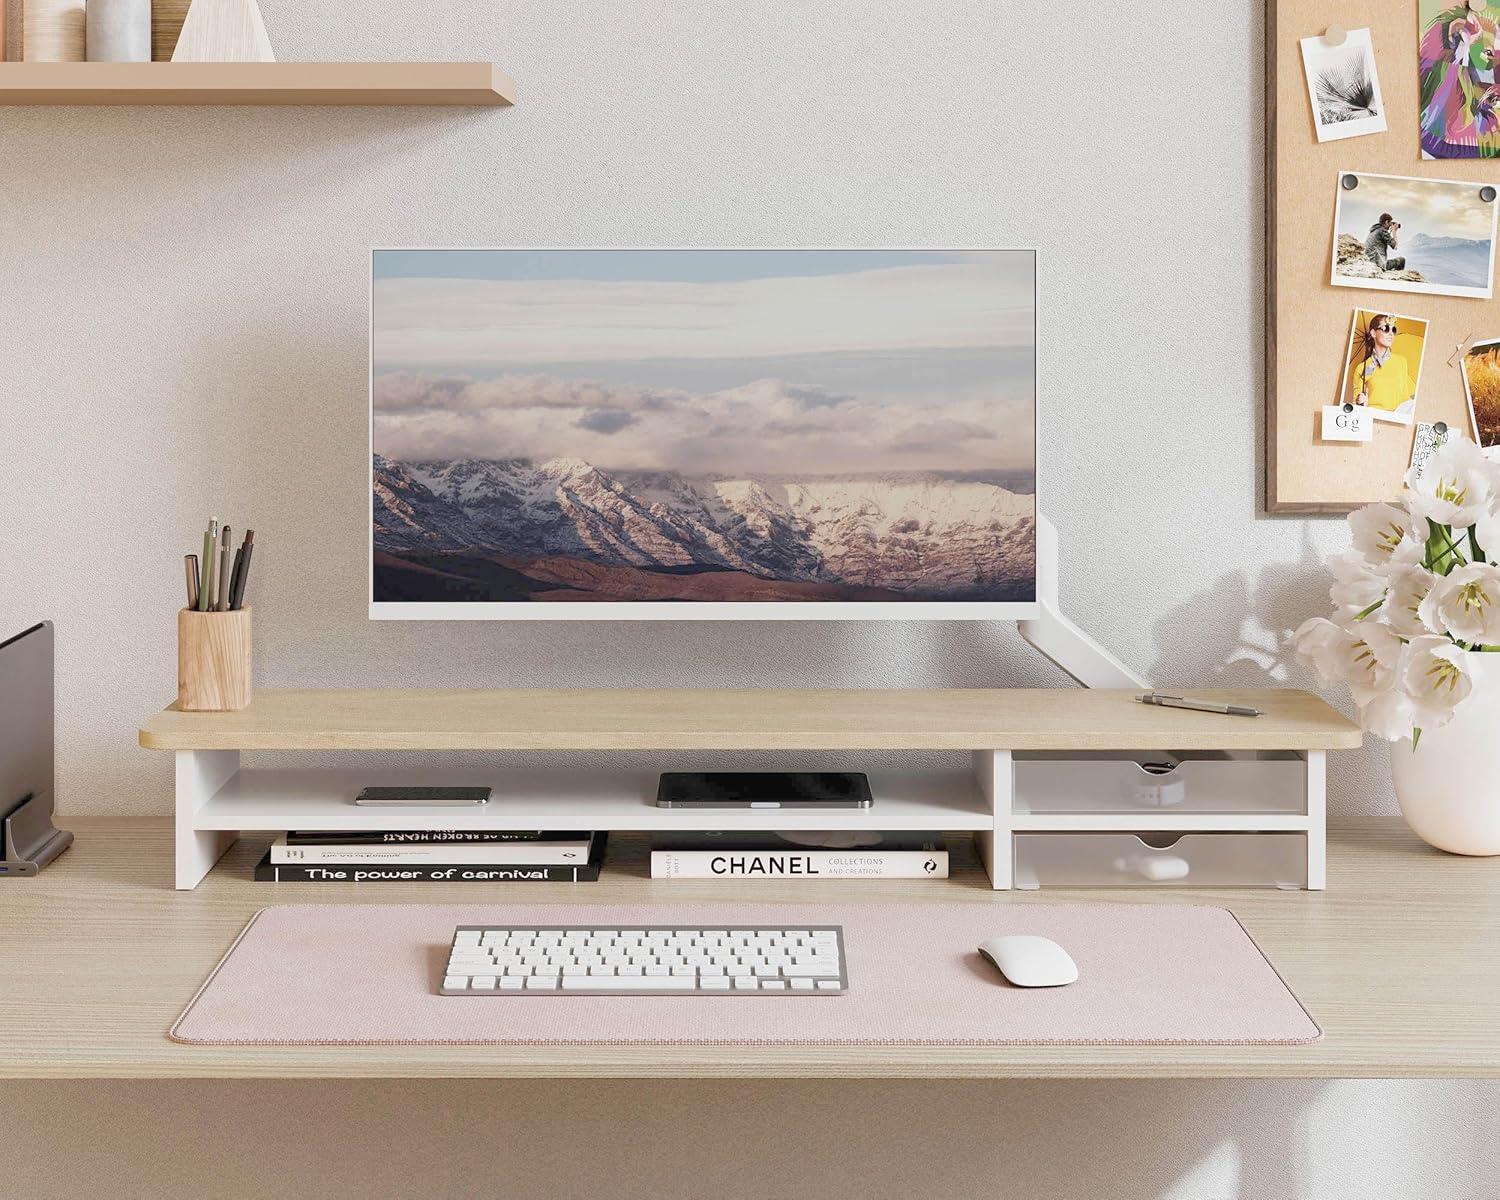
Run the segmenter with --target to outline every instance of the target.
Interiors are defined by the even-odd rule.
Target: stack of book
[[[677,833],[659,835],[652,843],[651,868],[652,878],[731,879],[821,878],[826,879],[879,879],[948,878],[949,856],[940,832],[892,832],[848,831]]]
[[[607,836],[601,832],[493,831],[292,831],[276,839],[255,869],[254,878],[262,882],[475,882],[546,881],[592,882],[599,878]]]

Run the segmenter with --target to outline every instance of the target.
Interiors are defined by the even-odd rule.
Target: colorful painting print
[[[1410,426],[1415,419],[1419,383],[1428,325],[1423,319],[1360,309],[1354,312],[1339,402],[1368,407],[1376,420]]]
[[[1497,209],[1495,189],[1480,183],[1345,172],[1338,175],[1331,284],[1339,286],[1487,299],[1491,298]]]
[[[1387,126],[1369,28],[1348,31],[1344,41],[1333,47],[1321,37],[1303,38],[1300,44],[1318,142],[1324,142],[1386,131]]]
[[[1442,159],[1492,158],[1500,155],[1500,92],[1496,78],[1497,18],[1493,8],[1474,12],[1464,3],[1444,7],[1438,0],[1419,0],[1420,139],[1423,158]]]
[[[1473,343],[1462,359],[1462,372],[1475,440],[1488,451],[1494,447],[1500,447],[1500,338]]]
[[[565,616],[812,615],[788,610],[798,604],[825,616],[939,615],[945,603],[1024,604],[1035,602],[1035,269],[1031,251],[375,251],[372,332],[372,616]]]

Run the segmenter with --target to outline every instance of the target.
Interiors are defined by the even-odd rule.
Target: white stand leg
[[[1308,828],[1307,837],[1307,889],[1312,890],[1326,890],[1326,751],[1307,751],[1306,755]]]
[[[1059,541],[1055,527],[1038,513],[1037,520],[1037,597],[1041,611],[1036,619],[1018,621],[1016,626],[1024,639],[1079,683],[1089,688],[1132,688],[1148,690],[1150,685],[1101,646],[1062,613],[1059,598]]]
[[[1011,889],[1013,857],[1012,834],[1013,786],[1012,759],[1010,751],[975,751],[973,755],[974,771],[982,793],[988,800],[992,816],[992,828],[976,831],[976,840],[982,860],[995,890]]]
[[[198,830],[196,821],[199,810],[239,770],[240,754],[237,750],[176,751],[176,772],[175,887],[179,890],[191,890],[195,887],[236,839],[238,831]]]

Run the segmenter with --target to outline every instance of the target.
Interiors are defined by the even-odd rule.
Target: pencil
[[[254,531],[248,529],[237,558],[231,592],[231,610],[240,610],[243,606],[243,598],[254,547]]]
[[[187,592],[187,607],[192,610],[197,608],[199,597],[199,575],[198,556],[194,554],[184,555]]]
[[[205,535],[202,562],[198,611],[206,612],[210,610],[213,591],[214,569],[214,547],[218,534],[218,518],[211,518]]]
[[[231,530],[227,524],[222,527],[219,566],[217,578],[217,601],[214,607],[216,611],[228,611],[228,605],[231,546]]]

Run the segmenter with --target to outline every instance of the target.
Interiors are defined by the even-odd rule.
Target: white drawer
[[[1306,886],[1306,835],[1299,833],[1225,832],[1221,833],[1133,833],[1061,832],[1014,834],[1015,886],[1021,889],[1057,886],[1267,886],[1298,888]]]
[[[1013,757],[1015,814],[1156,812],[1301,814],[1306,812],[1306,763],[1298,753],[1287,751],[1107,752],[1017,752]]]

